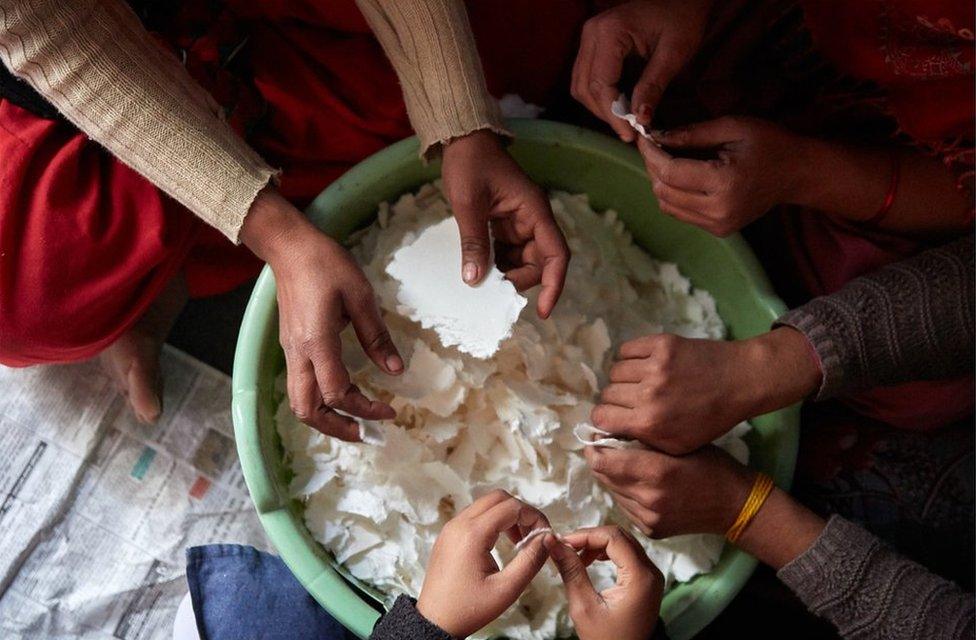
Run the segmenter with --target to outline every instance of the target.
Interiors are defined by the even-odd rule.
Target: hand
[[[820,385],[821,371],[805,336],[791,327],[781,327],[757,337],[740,341],[689,339],[667,334],[648,335],[625,343],[619,349],[618,360],[609,370],[609,384],[602,390],[600,402],[591,413],[592,424],[612,433],[636,439],[651,447],[676,455],[692,451],[714,440],[742,421],[792,404],[811,394]]]
[[[583,529],[563,537],[563,543],[549,535],[546,544],[566,587],[570,615],[580,640],[648,640],[656,626],[663,592],[663,576],[648,558],[639,543],[625,531],[615,526],[605,526],[600,528]],[[616,585],[598,594],[594,588],[585,569],[594,560],[610,560],[618,567]]]
[[[776,125],[752,118],[725,117],[654,136],[655,140],[666,148],[679,149],[715,149],[718,159],[702,160],[673,157],[646,139],[641,139],[638,144],[662,212],[721,237],[728,236],[760,217],[777,205],[800,202],[800,181],[805,172],[800,169],[807,156],[808,141]]]
[[[388,404],[368,399],[351,381],[341,359],[341,332],[351,320],[359,341],[367,355],[386,373],[396,375],[402,372],[403,364],[379,312],[371,285],[354,260],[340,245],[314,227],[305,217],[274,191],[267,190],[259,195],[248,214],[241,232],[241,240],[270,265],[275,275],[280,316],[278,336],[286,358],[288,395],[292,410],[299,419],[323,433],[348,441],[359,441],[358,422],[336,411],[371,420],[392,419],[396,414]]]
[[[526,176],[507,152],[493,132],[481,130],[452,141],[444,148],[442,173],[445,189],[460,230],[462,251],[462,279],[471,286],[475,285],[487,274],[490,264],[491,248],[488,226],[490,221],[494,236],[496,257],[507,278],[521,291],[542,283],[537,309],[539,317],[546,318],[550,315],[562,291],[569,261],[569,249],[552,213],[546,194]]]
[[[435,543],[416,608],[427,619],[454,637],[464,638],[491,622],[513,604],[544,564],[547,556],[544,538],[553,538],[552,534],[544,534],[530,541],[501,572],[490,553],[503,531],[515,543],[534,529],[550,527],[548,521],[541,512],[498,489],[477,500],[446,524]]]
[[[638,0],[619,5],[595,16],[584,24],[579,52],[573,69],[571,89],[572,95],[595,115],[609,124],[625,143],[633,141],[636,134],[629,124],[612,115],[611,104],[622,93],[618,87],[624,62],[629,55],[635,54],[648,61],[633,91],[631,106],[639,121],[646,126],[650,123],[654,111],[669,83],[696,53],[702,40],[711,6],[711,0],[686,0],[679,2],[664,0]]]
[[[756,474],[719,448],[709,445],[694,453],[679,457],[647,449],[616,449],[601,447],[586,447],[584,454],[597,481],[611,492],[617,505],[644,534],[654,538],[664,538],[676,535],[696,533],[724,534],[735,520],[749,493]]]

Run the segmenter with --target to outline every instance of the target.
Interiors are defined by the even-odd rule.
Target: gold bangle
[[[773,480],[768,474],[758,473],[748,496],[738,516],[725,535],[726,539],[730,542],[735,543],[767,499],[773,488]]]

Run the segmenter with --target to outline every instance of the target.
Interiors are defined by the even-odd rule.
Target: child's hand
[[[648,640],[656,626],[663,592],[663,577],[646,555],[639,543],[625,531],[615,525],[580,530],[564,537],[562,543],[551,536],[546,536],[546,545],[559,570],[566,587],[570,614],[580,640]],[[595,590],[586,571],[586,566],[596,560],[610,560],[617,566],[617,585],[599,593]]]
[[[497,490],[477,500],[445,525],[434,546],[416,609],[426,618],[451,635],[463,638],[483,627],[504,612],[520,595],[545,562],[547,554],[543,538],[555,538],[550,534],[541,535],[530,541],[501,572],[490,554],[501,533],[506,532],[514,543],[535,529],[549,527],[548,520],[539,510],[522,502],[503,491]]]

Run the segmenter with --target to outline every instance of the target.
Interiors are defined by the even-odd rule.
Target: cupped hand
[[[549,535],[546,546],[558,569],[566,588],[570,615],[580,640],[648,640],[657,624],[664,583],[661,573],[648,558],[640,544],[627,532],[614,525],[580,530],[564,536],[561,541]],[[596,591],[585,568],[594,561],[612,561],[617,571],[616,585],[601,592]]]
[[[351,322],[362,347],[371,360],[386,373],[396,375],[403,371],[403,362],[380,315],[371,285],[349,253],[333,240],[317,229],[299,212],[272,189],[259,195],[247,216],[241,234],[241,240],[270,265],[276,279],[279,316],[279,339],[286,358],[288,395],[292,410],[299,419],[323,433],[349,441],[359,441],[358,423],[351,416],[374,420],[391,419],[396,414],[388,404],[368,399],[351,381],[341,359],[341,331]]]
[[[668,334],[649,335],[621,344],[617,359],[609,371],[609,384],[602,389],[599,404],[592,410],[591,421],[605,431],[639,440],[646,445],[676,455],[692,451],[716,439],[742,421],[795,403],[815,391],[821,379],[820,368],[804,335],[788,326],[748,340],[726,341],[684,338]]]
[[[705,160],[675,157],[643,138],[637,143],[662,212],[721,237],[730,235],[762,216],[777,205],[798,202],[802,196],[802,181],[808,172],[803,168],[808,141],[775,124],[752,118],[724,117],[656,135],[654,140],[668,149],[710,150],[717,157]]]
[[[446,524],[435,542],[416,608],[423,616],[454,637],[464,638],[497,618],[516,600],[543,566],[548,556],[544,538],[554,538],[551,534],[540,535],[528,542],[505,568],[501,570],[490,554],[502,532],[516,543],[533,530],[550,527],[547,518],[537,509],[500,490],[496,490],[477,500]]]
[[[664,0],[637,0],[616,6],[593,17],[584,24],[579,51],[573,68],[571,89],[572,95],[595,115],[609,124],[625,142],[635,140],[635,132],[627,123],[612,115],[611,105],[621,92],[619,88],[624,61],[629,55],[636,55],[646,60],[646,64],[633,90],[630,106],[642,124],[648,125],[664,92],[671,81],[696,53],[701,43],[711,6],[711,0],[686,0],[679,2]]]
[[[748,495],[755,473],[715,446],[710,445],[686,456],[674,456],[648,449],[617,449],[601,447],[586,447],[584,454],[596,480],[612,494],[617,505],[644,534],[654,538],[696,533],[724,534],[733,523]]]
[[[483,130],[453,140],[444,147],[442,173],[444,187],[460,230],[462,253],[461,275],[464,281],[472,286],[479,283],[489,271],[492,251],[489,223],[494,236],[496,259],[508,279],[521,291],[542,284],[537,309],[539,317],[547,318],[551,313],[563,289],[570,255],[566,242],[555,220],[546,193],[528,178],[507,152],[496,134]]]

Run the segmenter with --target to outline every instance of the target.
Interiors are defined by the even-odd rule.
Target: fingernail
[[[639,118],[649,120],[651,115],[651,108],[649,104],[644,104],[639,107],[638,114]]]
[[[155,423],[161,415],[161,401],[157,395],[153,395],[152,400],[151,398],[152,403],[147,412],[138,416],[141,422],[149,424]]]
[[[469,284],[475,284],[478,282],[479,270],[478,265],[473,262],[466,262],[463,267],[462,276],[464,281]]]
[[[401,357],[397,354],[391,354],[386,357],[385,362],[387,369],[392,373],[398,373],[402,370],[404,365]]]

